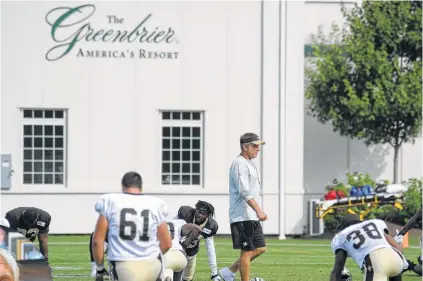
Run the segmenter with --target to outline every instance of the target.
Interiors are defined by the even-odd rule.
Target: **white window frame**
[[[67,150],[68,145],[67,138],[68,137],[67,130],[67,119],[68,113],[67,109],[59,108],[21,108],[21,164],[22,172],[20,180],[23,186],[28,187],[35,187],[39,186],[50,187],[67,187],[67,163],[68,159]],[[30,162],[34,163],[35,161],[33,158],[31,161],[25,160],[24,150],[28,150],[29,149],[24,147],[24,136],[25,138],[24,129],[24,125],[33,125],[52,126],[59,125],[63,126],[63,170],[63,183],[59,184],[51,183],[53,184],[44,183],[44,178],[42,183],[24,183],[24,162]],[[63,112],[63,118],[45,118],[47,117],[35,118],[34,116],[31,118],[24,118],[24,111],[26,110],[37,111],[35,110],[43,111],[43,116],[45,111],[59,111]],[[41,146],[43,153],[43,158],[42,163],[45,163],[44,156],[45,145]],[[41,173],[44,176],[45,173],[43,164],[43,169]],[[55,173],[53,167],[53,183]],[[32,151],[37,150],[33,147],[30,147]],[[32,138],[35,138],[34,132],[32,132]],[[53,146],[52,151],[58,150]],[[42,137],[45,138],[45,132],[43,132]],[[50,162],[54,163],[59,161],[53,160]],[[56,138],[55,133],[51,137]],[[32,174],[33,178],[35,173],[33,170]]]
[[[195,187],[204,188],[204,116],[204,111],[200,110],[159,110],[160,126],[159,135],[160,133],[160,147],[159,152],[160,158],[159,175],[160,187]],[[181,184],[172,184],[172,163],[174,163],[172,160],[166,161],[163,160],[163,151],[169,151],[171,156],[173,151],[172,144],[172,136],[170,133],[170,149],[163,149],[163,127],[200,127],[200,138],[191,136],[185,139],[191,139],[191,146],[189,150],[191,155],[191,161],[182,161],[182,154],[180,161],[175,162],[177,163],[181,163],[179,175],[181,176],[180,180]],[[199,173],[192,173],[192,165],[190,165],[190,173],[185,174],[190,176],[190,180],[192,183],[192,175],[200,175],[200,180],[199,184],[182,184],[182,177],[184,174],[182,171],[183,163],[188,163],[192,164],[192,152],[198,150],[192,148],[192,140],[199,139],[200,141],[200,146],[199,153],[200,157],[199,161],[195,161],[194,163],[200,163],[200,168]],[[174,120],[170,119],[170,120],[163,119],[163,112],[169,112],[171,113],[176,112],[181,114],[185,112],[194,113],[200,113],[200,120],[181,120]],[[163,162],[170,163],[170,173],[169,171],[170,180],[170,184],[163,184],[162,176],[168,174],[163,172]],[[182,141],[179,149],[174,149],[180,151],[187,150],[182,148],[183,146]],[[180,139],[183,139],[181,130]]]

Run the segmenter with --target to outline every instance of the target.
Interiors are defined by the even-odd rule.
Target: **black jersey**
[[[199,240],[202,238],[206,238],[214,236],[217,233],[218,229],[218,224],[213,218],[209,217],[205,225],[203,226],[202,231],[199,238],[195,240],[186,248],[186,252],[187,256],[193,256],[197,254],[199,250]],[[178,218],[184,220],[188,223],[194,223],[194,219],[196,210],[193,208],[189,206],[182,206],[178,211]]]
[[[37,208],[31,207],[18,207],[7,212],[5,217],[9,222],[10,226],[10,230],[19,232],[28,239],[33,242],[38,234],[45,234],[49,232],[49,227],[51,220],[50,214],[43,210]],[[27,226],[21,218],[24,211],[29,210],[36,211],[38,214],[38,219],[35,226]]]

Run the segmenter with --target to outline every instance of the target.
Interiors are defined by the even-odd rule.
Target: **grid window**
[[[65,185],[66,157],[66,112],[63,110],[23,109],[23,183],[29,185],[36,185],[40,184],[49,185]]]
[[[161,114],[161,153],[161,181],[163,185],[202,185],[202,181],[203,161],[202,157],[203,153],[203,116],[202,112],[188,112],[162,111]]]

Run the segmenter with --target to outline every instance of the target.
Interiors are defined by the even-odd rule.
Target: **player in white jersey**
[[[201,227],[195,224],[191,223],[186,223],[186,221],[181,219],[172,219],[167,221],[167,222],[172,239],[172,246],[170,250],[164,255],[165,273],[164,275],[165,277],[164,281],[179,281],[182,279],[182,275],[183,271],[187,265],[187,258],[185,250],[188,246],[200,236],[202,229]]]
[[[384,221],[377,219],[368,220],[361,222],[357,216],[349,214],[343,218],[343,222],[347,227],[335,236],[330,244],[335,255],[335,262],[333,270],[331,274],[330,281],[340,281],[342,269],[343,269],[348,256],[352,258],[364,272],[364,281],[386,281],[388,277],[390,281],[400,281],[402,277],[402,271],[407,265],[405,259],[401,253],[402,248],[388,233],[387,225]]]
[[[171,237],[165,219],[168,215],[167,204],[159,198],[142,194],[142,178],[137,172],[127,172],[122,179],[122,193],[102,195],[95,205],[95,209],[99,214],[93,238],[93,254],[97,269],[96,281],[111,280],[104,268],[104,246],[105,236],[108,231],[108,259],[112,267],[114,280],[125,281],[156,281],[161,274],[162,270],[161,254],[165,254],[171,248]]]

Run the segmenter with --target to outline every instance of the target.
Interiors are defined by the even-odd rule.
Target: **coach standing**
[[[266,246],[263,232],[260,221],[267,221],[267,216],[261,209],[257,203],[260,193],[260,178],[258,169],[251,159],[256,158],[260,150],[260,145],[266,144],[255,133],[246,133],[240,137],[240,143],[241,153],[233,162],[230,168],[229,177],[230,208],[229,210],[233,248],[241,250],[240,257],[232,266],[220,269],[220,274],[225,281],[233,281],[239,268],[241,276],[241,281],[249,281],[250,269],[250,262],[262,254],[266,251]]]

